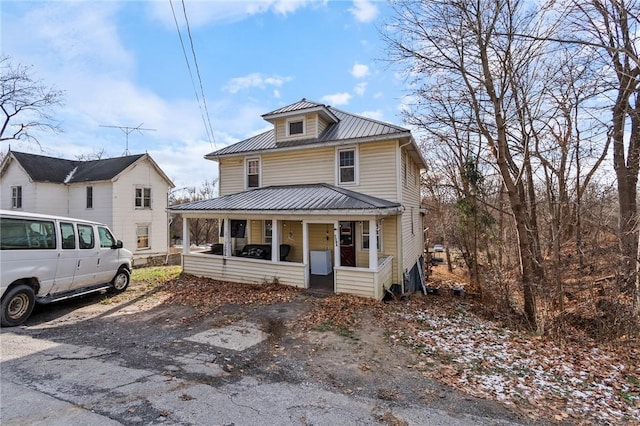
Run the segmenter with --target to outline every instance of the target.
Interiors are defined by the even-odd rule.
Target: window
[[[271,244],[272,240],[272,221],[270,220],[265,220],[263,225],[264,233],[264,243],[267,244]]]
[[[137,249],[145,249],[149,248],[149,225],[138,225],[136,230],[137,242]]]
[[[338,151],[339,159],[339,172],[338,180],[340,184],[351,183],[356,183],[356,163],[355,165],[356,154],[354,149],[350,149],[348,150],[342,150]]]
[[[3,218],[0,221],[0,249],[5,250],[51,249],[56,249],[56,241],[54,223],[46,221]]]
[[[95,247],[95,242],[93,230],[92,226],[88,225],[84,225],[78,224],[79,244],[79,249],[91,249]]]
[[[15,209],[21,209],[22,207],[22,187],[20,186],[16,186],[12,187],[12,208]]]
[[[297,120],[287,121],[287,136],[302,135],[306,134],[305,133],[304,119],[299,119]]]
[[[370,244],[370,237],[369,222],[362,222],[362,250],[369,250]],[[382,251],[380,234],[381,234],[380,226],[381,225],[377,224],[376,229],[376,235],[377,247],[378,251]]]
[[[144,188],[140,187],[135,189],[135,208],[144,209],[151,209],[151,188]]]
[[[247,159],[247,188],[256,188],[260,186],[260,159]]]
[[[407,157],[406,152],[403,151],[402,162],[403,181],[405,188],[408,184],[407,176],[408,174],[408,170],[407,170],[409,166],[407,161]]]
[[[103,248],[110,248],[116,245],[116,240],[108,229],[104,227],[98,227],[98,231],[100,243],[100,247]]]
[[[75,236],[75,232],[74,225],[70,223],[61,223],[60,226],[61,228],[62,246],[63,249],[75,249],[76,247]]]
[[[92,209],[93,207],[93,188],[92,186],[88,186],[87,188],[86,186],[86,208],[88,209]]]

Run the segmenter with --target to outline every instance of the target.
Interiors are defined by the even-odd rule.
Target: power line
[[[182,0],[183,10],[184,15],[192,52],[197,75],[199,81],[200,91],[202,95],[202,103],[201,103],[191,67],[186,50],[185,45],[175,11],[173,5],[172,0],[169,0],[177,31],[185,60],[196,98],[207,136],[211,144],[215,147],[215,140],[205,97],[203,87],[192,37],[191,34],[184,0]]]

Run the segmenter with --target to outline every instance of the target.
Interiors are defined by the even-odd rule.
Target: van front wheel
[[[33,311],[35,304],[35,295],[32,288],[23,284],[24,285],[19,285],[8,290],[2,299],[1,305],[0,320],[0,325],[9,327],[19,325],[26,321]]]
[[[125,268],[120,268],[117,273],[113,279],[111,283],[112,285],[111,289],[110,289],[112,293],[119,293],[124,292],[127,288],[129,284],[130,280],[130,275],[129,271]]]

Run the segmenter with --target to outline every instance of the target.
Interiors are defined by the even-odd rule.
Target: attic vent
[[[290,121],[286,124],[288,124],[288,135],[292,136],[293,135],[299,135],[304,134],[304,120],[298,120],[294,121]]]

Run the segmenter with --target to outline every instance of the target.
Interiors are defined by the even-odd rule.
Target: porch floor
[[[319,275],[311,274],[309,282],[309,289],[311,290],[330,293],[334,293],[334,275],[335,274],[331,273],[327,275]]]

